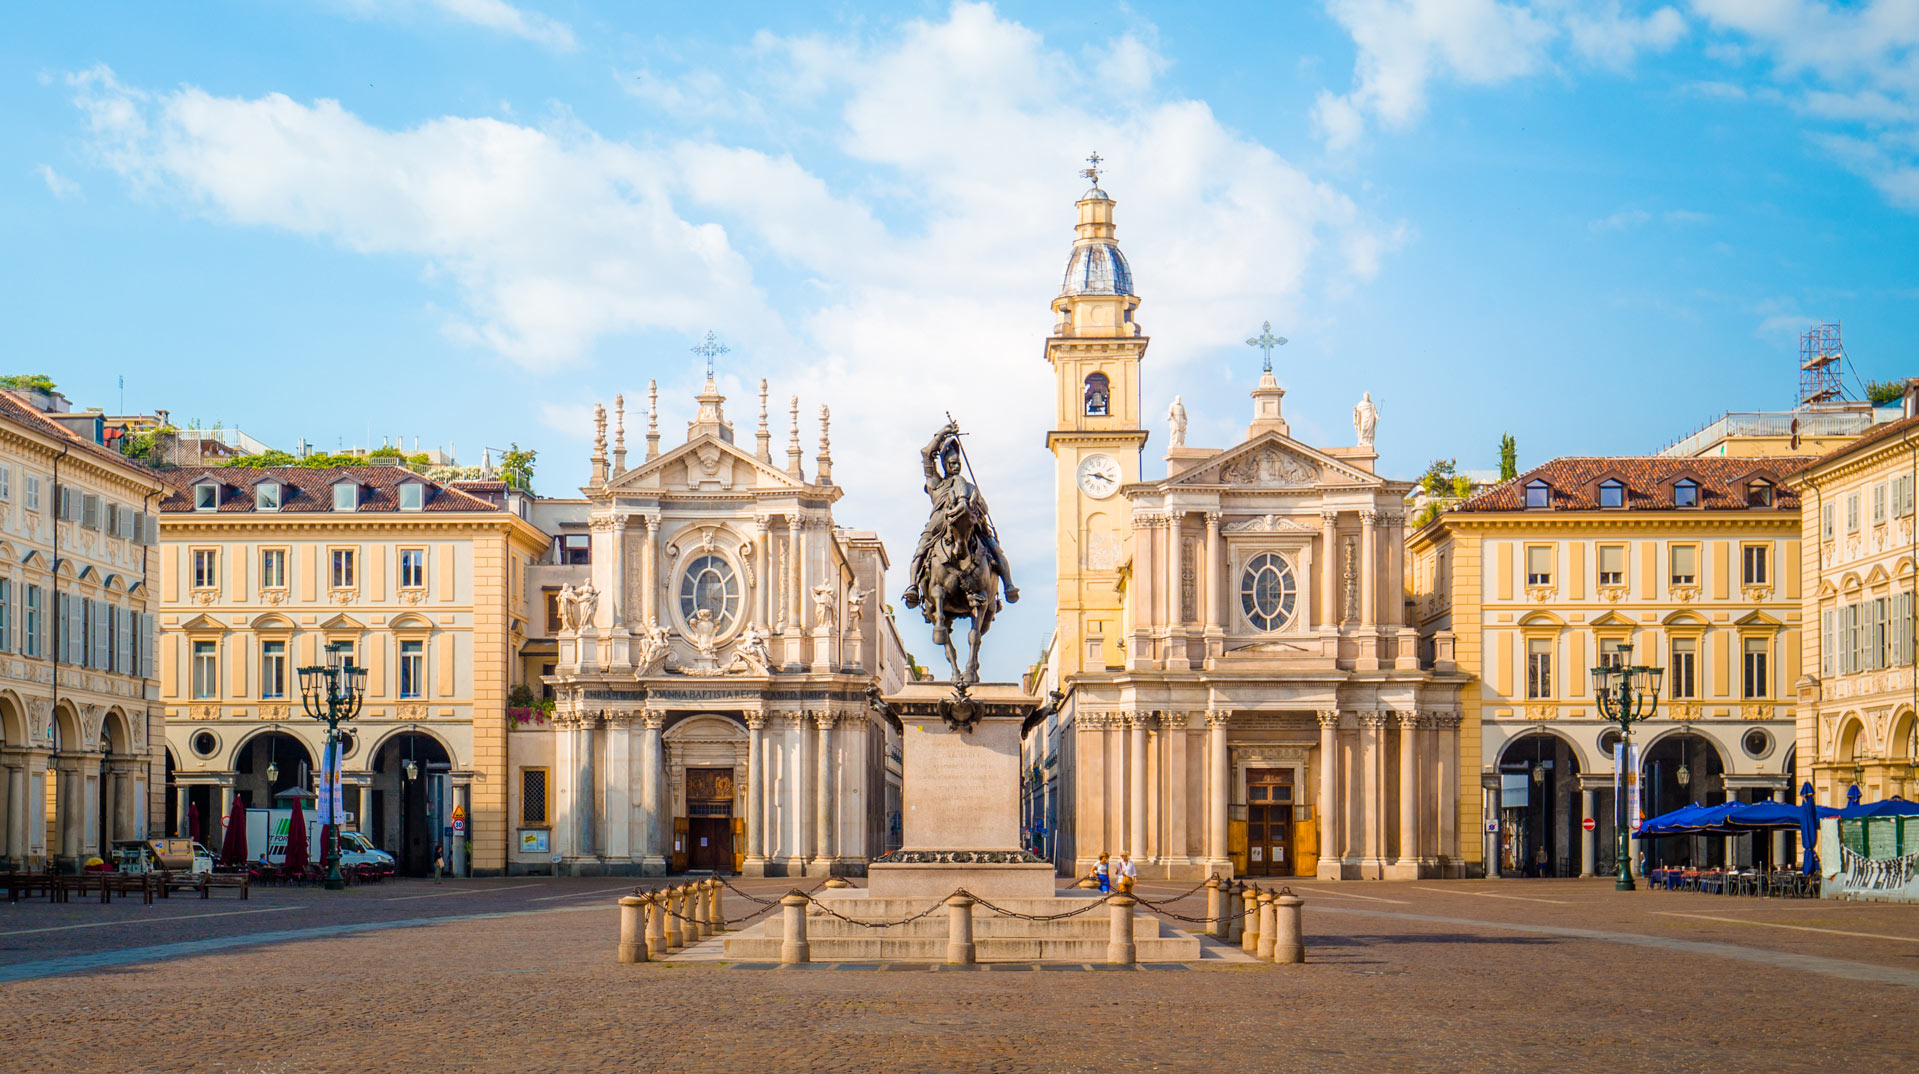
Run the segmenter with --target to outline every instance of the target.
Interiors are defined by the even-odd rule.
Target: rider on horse
[[[993,532],[983,494],[963,475],[958,425],[950,420],[922,450],[925,489],[934,507],[915,549],[902,602],[908,607],[919,607],[936,587],[944,591],[983,560],[998,578],[1007,602],[1017,602],[1019,594],[1011,579],[1010,565]],[[990,579],[985,593],[966,592],[967,599],[996,607],[996,599]],[[941,612],[929,602],[921,610],[927,622],[938,624]]]

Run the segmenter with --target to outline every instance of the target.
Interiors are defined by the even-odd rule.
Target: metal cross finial
[[[1284,345],[1289,341],[1285,338],[1272,335],[1270,320],[1262,324],[1262,334],[1256,337],[1250,338],[1245,341],[1247,345],[1261,348],[1264,354],[1263,371],[1268,373],[1272,372],[1271,354],[1274,347]]]
[[[731,352],[729,348],[718,342],[715,332],[709,331],[702,343],[692,348],[692,353],[703,356],[706,362],[706,374],[709,381],[714,375],[714,360],[716,356]]]
[[[1091,167],[1082,170],[1080,174],[1090,180],[1096,188],[1099,180],[1098,167],[1103,159],[1094,151],[1087,159]]]

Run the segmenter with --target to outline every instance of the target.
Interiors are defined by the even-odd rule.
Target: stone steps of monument
[[[1050,937],[1105,940],[1110,931],[1110,914],[1097,911],[1079,917],[1043,922],[974,913],[973,930],[976,938],[1022,937],[1042,933]],[[949,933],[950,923],[947,915],[942,913],[901,925],[890,925],[878,930],[889,936],[944,939]],[[809,938],[854,937],[873,932],[873,928],[840,920],[829,915],[809,915],[807,922]],[[1160,938],[1162,924],[1157,918],[1136,914],[1134,918],[1135,939]],[[782,926],[777,920],[765,927],[776,933]]]
[[[904,962],[944,962],[947,954],[947,938],[878,936],[848,937],[809,937],[809,960],[817,962],[897,961]],[[1107,938],[1057,938],[1052,936],[1006,937],[975,937],[975,959],[980,962],[1106,962]],[[1174,962],[1197,961],[1200,957],[1200,941],[1190,936],[1135,938],[1136,958],[1138,962]],[[733,961],[780,961],[782,937],[741,934],[724,940],[724,958]]]
[[[833,896],[821,892],[816,896],[821,902],[846,915],[866,919],[897,920],[922,913],[935,906],[942,907],[931,916],[944,917],[943,900],[916,898],[881,898]],[[1050,916],[1078,909],[1095,900],[1074,896],[1058,897],[993,899],[994,905],[1009,912],[1044,916]],[[1082,916],[1102,919],[1109,911],[1102,907],[1089,910]],[[994,913],[989,908],[976,904],[972,911],[976,918]]]

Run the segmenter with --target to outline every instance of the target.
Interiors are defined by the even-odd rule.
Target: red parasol
[[[249,863],[246,829],[246,817],[244,800],[236,796],[227,819],[220,854],[220,863],[223,868],[244,869]]]
[[[308,867],[309,852],[306,823],[301,798],[296,796],[292,801],[291,813],[284,862],[284,872],[290,876],[304,875]]]

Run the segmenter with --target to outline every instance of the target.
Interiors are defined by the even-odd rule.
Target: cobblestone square
[[[996,965],[985,972],[883,964],[748,969],[719,961],[617,964],[617,880],[516,880],[381,884],[333,894],[309,889],[257,888],[250,899],[14,905],[0,910],[0,1032],[9,1071],[807,1071],[1570,1070],[1896,1070],[1919,1058],[1911,1033],[1919,995],[1919,907],[1611,891],[1610,881],[1303,883],[1309,962],[1298,967],[1206,959],[1179,973]],[[787,890],[784,881],[744,881],[743,889],[764,896]],[[1202,916],[1204,898],[1191,896],[1177,910]],[[738,917],[754,907],[729,895],[727,914]],[[1185,889],[1143,885],[1154,899]]]

